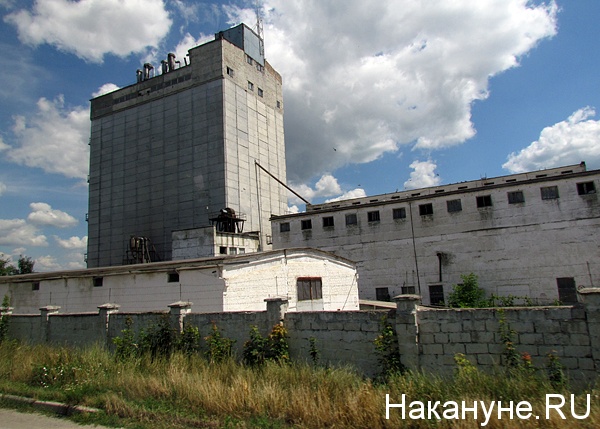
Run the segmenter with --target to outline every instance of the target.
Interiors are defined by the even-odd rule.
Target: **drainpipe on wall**
[[[418,261],[416,249],[415,235],[414,230],[413,215],[412,208],[412,204],[409,200],[409,207],[411,226],[411,231],[413,248],[413,252],[415,263],[416,272],[417,278],[417,295],[421,295],[420,277],[419,272]]]

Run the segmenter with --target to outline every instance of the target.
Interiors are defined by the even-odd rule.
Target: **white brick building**
[[[424,303],[435,303],[446,300],[453,285],[461,281],[460,274],[475,273],[487,294],[526,296],[539,303],[568,302],[575,300],[575,288],[582,286],[594,287],[600,285],[600,205],[596,191],[600,186],[600,171],[586,171],[584,162],[579,165],[388,194],[324,204],[308,205],[305,213],[272,217],[273,247],[279,249],[294,247],[311,247],[329,251],[357,262],[360,279],[360,299],[384,299],[403,293],[422,294]]]
[[[64,313],[93,312],[101,305],[109,302],[119,304],[122,311],[144,311],[163,310],[168,304],[178,301],[191,301],[195,312],[204,313],[242,311],[262,311],[266,309],[265,299],[283,297],[289,299],[289,311],[320,311],[359,310],[356,264],[345,259],[323,251],[311,249],[289,249],[275,251],[252,253],[243,255],[98,268],[72,271],[52,272],[0,277],[0,296],[9,295],[15,314],[39,314],[39,309],[48,305],[59,306]]]

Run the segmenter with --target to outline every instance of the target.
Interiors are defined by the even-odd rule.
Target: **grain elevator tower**
[[[208,228],[235,238],[236,234],[254,234],[258,244],[255,250],[268,249],[271,214],[284,214],[287,208],[286,190],[268,177],[259,166],[286,182],[282,84],[281,77],[264,58],[263,41],[245,24],[215,34],[215,40],[191,49],[186,57],[179,59],[172,53],[162,62],[159,73],[150,63],[137,72],[137,83],[91,100],[91,122],[87,267],[95,267],[173,259],[173,233]],[[203,238],[195,244],[207,247],[199,256],[208,256],[227,246],[204,243]]]

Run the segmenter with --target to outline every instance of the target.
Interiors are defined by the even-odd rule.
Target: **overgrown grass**
[[[173,353],[169,359],[144,356],[121,360],[100,347],[81,350],[56,347],[22,345],[11,341],[0,344],[0,392],[100,408],[104,412],[99,416],[80,416],[79,420],[132,428],[252,428],[373,428],[402,427],[471,428],[480,427],[483,419],[474,420],[471,412],[465,420],[402,420],[400,409],[390,409],[390,420],[385,419],[385,394],[390,393],[391,402],[399,403],[405,393],[407,406],[413,401],[466,401],[470,407],[473,401],[529,401],[540,420],[509,420],[506,412],[501,420],[494,416],[486,427],[495,428],[530,428],[537,427],[560,428],[600,428],[600,413],[599,390],[592,390],[577,394],[577,413],[583,413],[585,393],[592,393],[591,415],[583,421],[570,418],[569,403],[564,409],[569,419],[563,421],[556,413],[547,422],[543,409],[546,393],[562,393],[569,399],[570,392],[563,387],[556,389],[545,376],[534,371],[505,371],[501,368],[496,375],[486,374],[468,366],[459,366],[454,377],[446,378],[409,372],[393,376],[383,383],[375,383],[346,368],[323,368],[308,364],[267,362],[261,367],[245,366],[231,359],[211,363],[200,354]]]

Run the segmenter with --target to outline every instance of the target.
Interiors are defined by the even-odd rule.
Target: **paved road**
[[[0,409],[0,429],[77,429],[86,428],[90,429],[94,428],[99,429],[109,429],[101,426],[80,425],[59,417],[49,417],[41,414],[33,413],[25,413],[7,409]]]

